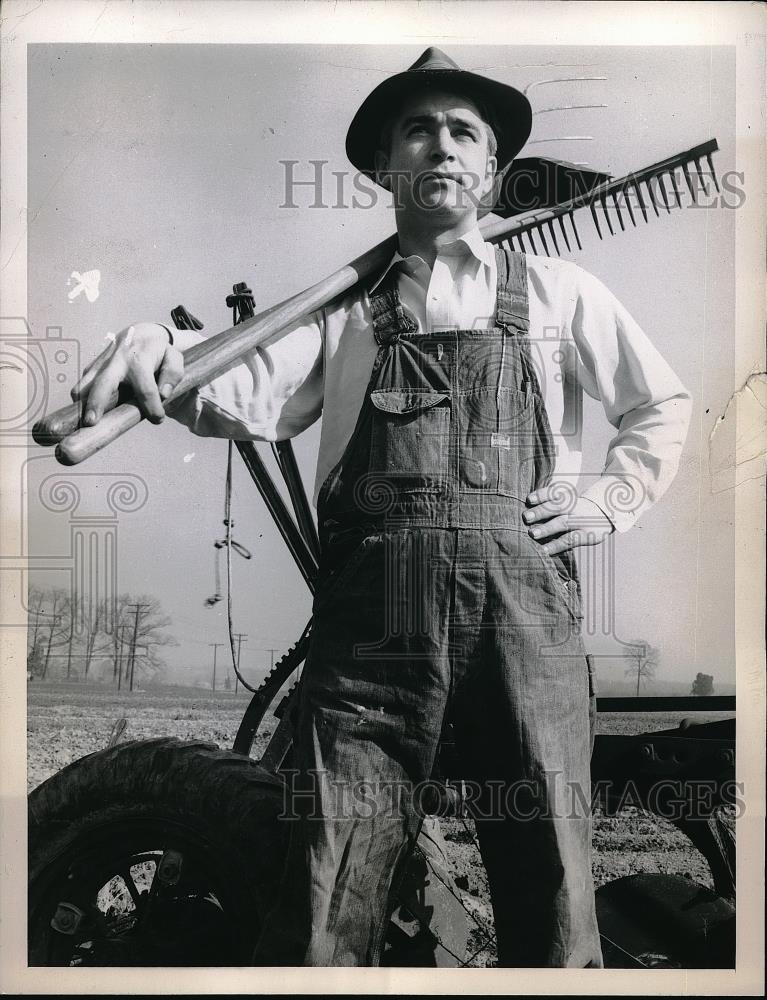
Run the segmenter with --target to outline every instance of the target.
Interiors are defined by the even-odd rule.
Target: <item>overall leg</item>
[[[445,615],[446,561],[439,552],[419,544],[419,533],[406,531],[368,537],[321,592],[316,603],[311,652],[302,677],[293,795],[289,801],[291,818],[284,820],[290,839],[282,890],[256,948],[256,965],[378,965],[386,927],[387,901],[394,871],[417,831],[417,820],[411,800],[412,784],[430,778],[449,687]],[[448,536],[436,532],[438,550]],[[424,573],[429,573],[430,586],[423,586]]]
[[[591,861],[589,692],[587,666],[576,617],[567,600],[564,582],[524,531],[485,531],[487,586],[480,660],[456,692],[456,729],[476,795],[477,831],[491,889],[500,965],[521,967],[581,967],[602,965],[594,902]]]

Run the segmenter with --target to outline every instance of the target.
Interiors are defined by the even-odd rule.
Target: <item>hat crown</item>
[[[410,67],[408,71],[424,71],[447,70],[460,72],[460,67],[442,51],[435,47],[429,47],[422,54]]]

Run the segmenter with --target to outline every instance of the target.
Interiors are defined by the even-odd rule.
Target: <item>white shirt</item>
[[[621,532],[631,527],[639,516],[662,496],[676,473],[691,414],[691,396],[625,308],[599,280],[571,262],[527,255],[530,337],[556,449],[553,479],[574,490],[581,472],[582,392],[600,401],[616,433],[608,447],[601,475],[593,476],[580,494],[595,502]],[[341,457],[355,425],[369,380],[376,351],[368,293],[357,290],[291,326],[284,334],[248,355],[244,363],[181,399],[168,413],[199,435],[273,441],[293,437],[323,416],[314,492],[315,503],[322,483]],[[404,307],[422,330],[489,328],[494,320],[497,275],[494,250],[476,229],[441,249],[432,269],[417,255],[403,259],[397,252],[379,281],[393,267],[397,267],[399,292]],[[203,339],[197,332],[177,331],[173,338],[182,350]]]

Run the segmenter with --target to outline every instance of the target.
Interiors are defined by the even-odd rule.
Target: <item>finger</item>
[[[184,366],[183,355],[176,347],[169,346],[166,350],[157,378],[160,396],[163,400],[167,398],[181,379],[183,375]]]
[[[522,515],[525,522],[529,524],[556,516],[562,515],[562,510],[560,506],[550,501],[540,503],[535,507],[526,509]]]
[[[542,548],[549,555],[554,555],[571,549],[585,543],[578,531],[568,531],[555,539],[547,542]]]
[[[569,525],[566,515],[562,515],[543,522],[529,529],[529,534],[536,539],[550,538],[568,531]]]
[[[79,399],[88,391],[94,380],[114,353],[115,346],[113,341],[84,368],[81,378],[71,390],[71,397],[75,400]]]
[[[530,493],[526,498],[528,503],[536,505],[546,502],[553,503],[558,511],[572,510],[578,497],[567,484],[559,483],[554,483],[540,488]]]
[[[138,405],[147,418],[153,423],[160,423],[165,419],[165,413],[157,385],[151,372],[146,368],[142,366],[132,369],[129,375],[129,380]]]
[[[113,361],[109,363],[97,374],[88,395],[83,423],[88,426],[95,424],[101,419],[105,410],[113,408],[117,404],[119,386],[124,374],[124,366]]]

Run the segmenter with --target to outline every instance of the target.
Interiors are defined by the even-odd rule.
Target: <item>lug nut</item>
[[[61,934],[73,935],[77,930],[85,914],[82,910],[73,904],[66,902],[60,902],[54,915],[50,923],[51,928]]]

